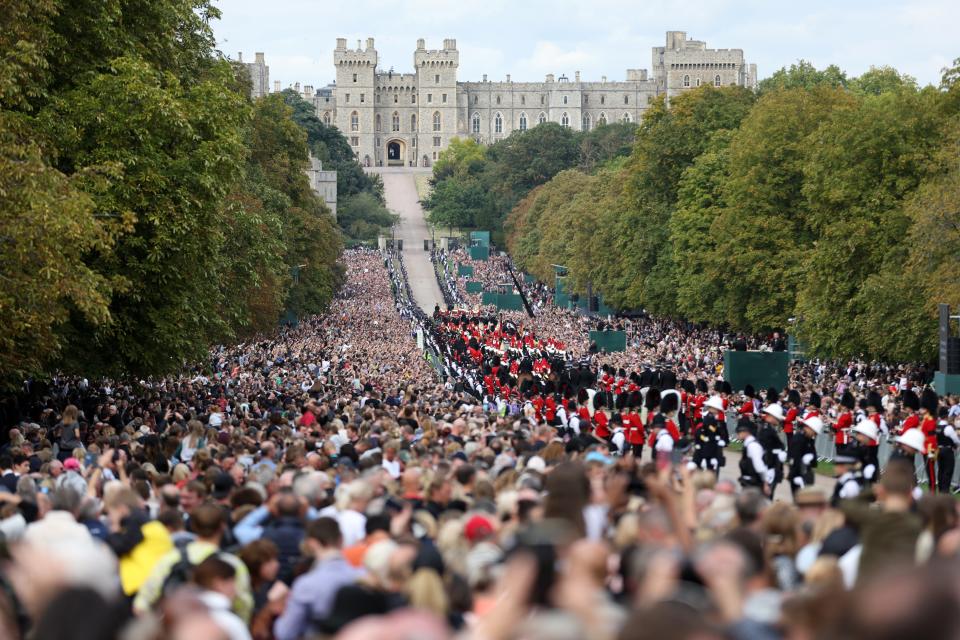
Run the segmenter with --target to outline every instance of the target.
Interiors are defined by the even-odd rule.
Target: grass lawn
[[[421,201],[430,195],[431,188],[429,182],[431,175],[429,174],[417,174],[414,176],[418,197]]]

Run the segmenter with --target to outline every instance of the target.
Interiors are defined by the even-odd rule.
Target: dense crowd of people
[[[536,316],[474,308],[436,310],[431,318],[415,306],[399,255],[356,249],[343,255],[347,281],[327,313],[243,344],[213,349],[209,361],[175,378],[135,381],[59,379],[28,385],[4,406],[5,443],[0,450],[0,628],[11,638],[484,638],[758,639],[952,637],[960,633],[960,589],[953,574],[960,549],[960,528],[951,488],[960,404],[930,391],[923,368],[856,362],[795,364],[788,389],[733,389],[723,380],[722,351],[739,341],[756,348],[778,348],[779,336],[748,338],[654,318],[595,319],[552,306],[549,289],[537,284],[526,291]],[[586,336],[601,323],[627,332],[627,351],[603,354]],[[821,433],[836,440],[830,481],[811,443]],[[506,268],[502,258],[474,274],[496,284]],[[881,461],[876,448],[890,438],[895,452]],[[458,278],[444,285],[464,296]]]

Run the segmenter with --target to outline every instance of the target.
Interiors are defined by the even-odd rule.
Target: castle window
[[[525,96],[521,96],[521,105],[525,105]]]
[[[544,105],[545,103],[545,98],[542,94],[540,97],[540,101],[541,105]]]
[[[433,147],[437,147],[441,146],[441,137],[439,136],[434,136],[433,139]]]
[[[521,113],[519,120],[519,131],[527,131],[527,117],[525,113]]]
[[[350,117],[350,125],[351,131],[359,131],[359,117],[358,112],[353,111]]]
[[[345,102],[348,103],[350,102],[350,94],[348,93],[346,94],[345,95]]]
[[[584,114],[582,118],[582,131],[590,131],[591,124],[591,120],[589,114]]]
[[[353,74],[352,77],[353,82],[355,83],[358,81],[358,77],[357,74]]]
[[[622,122],[625,123],[630,123],[631,121],[631,115],[628,113],[624,113],[622,118]]]
[[[588,104],[589,100],[589,96],[585,94],[583,96],[583,104]]]
[[[441,131],[441,114],[438,112],[434,112],[433,117],[433,131],[437,132]]]
[[[479,96],[475,95],[473,100],[474,104],[477,104],[478,102],[478,97]]]
[[[375,103],[379,103],[380,101],[380,95],[379,93],[375,93]]]
[[[415,93],[411,95],[411,103],[414,104],[416,103],[416,95]]]
[[[503,122],[501,114],[498,112],[495,116],[495,133],[502,133],[503,129]]]
[[[392,123],[392,131],[399,132],[400,128],[400,121],[399,114],[395,111],[392,115],[391,125]]]
[[[565,104],[565,106],[568,102],[568,98],[565,94],[565,96],[563,96],[563,104]]]
[[[628,95],[624,95],[623,100],[624,105],[629,104],[629,97]]]
[[[601,95],[600,101],[601,105],[605,104],[605,96]]]
[[[716,75],[714,79],[714,86],[716,87],[720,87],[721,85],[721,77],[720,75]]]
[[[598,121],[597,125],[599,126],[603,126],[607,124],[607,119],[605,114],[601,113],[598,119]]]
[[[499,105],[501,104],[501,98],[498,94],[498,96],[496,96],[496,104]]]
[[[446,103],[447,101],[447,94],[442,94],[442,103]]]
[[[545,113],[541,112],[538,117],[538,124],[544,124],[547,120]]]
[[[564,127],[569,127],[569,120],[568,113],[564,112],[561,117],[561,125]]]
[[[351,140],[351,145],[354,146],[358,146],[359,144],[359,140],[358,136],[353,136],[349,139]]]
[[[330,125],[331,119],[330,112],[328,111],[324,112],[323,119],[323,123],[326,125]]]
[[[417,119],[415,114],[411,114],[410,124],[410,128],[411,132],[416,132],[417,128]]]
[[[690,87],[690,76],[688,75],[684,75],[683,80],[683,86],[686,87]]]
[[[398,94],[394,94],[394,102],[395,104],[398,103]]]
[[[696,85],[697,87],[701,86],[701,80],[700,78],[696,78]]]
[[[416,148],[417,144],[417,138],[415,137],[413,137],[411,141],[411,146],[414,148]]]
[[[381,129],[381,117],[378,113],[375,118],[375,131],[380,133]]]
[[[472,132],[479,135],[480,131],[481,122],[479,113],[474,113],[472,119]]]
[[[363,103],[365,102],[365,95],[366,94],[362,93],[360,95],[360,102]]]
[[[440,80],[440,76],[441,75],[437,74],[435,76],[435,83],[438,84],[439,84]]]
[[[427,96],[427,104],[432,103],[432,94],[428,93]]]

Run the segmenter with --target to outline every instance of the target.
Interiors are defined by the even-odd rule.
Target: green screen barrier
[[[481,282],[477,281],[468,281],[466,284],[466,293],[483,293],[483,286]]]
[[[500,310],[514,310],[518,311],[523,309],[523,305],[522,300],[519,294],[513,293],[501,294],[495,291],[483,291],[480,302],[484,305],[491,305],[495,306]]]
[[[489,259],[489,246],[473,246],[475,247],[470,247],[469,252],[471,259],[476,260],[484,260],[484,261]]]
[[[780,391],[787,387],[788,375],[789,354],[785,352],[739,351],[725,351],[724,356],[724,379],[729,382],[734,390],[742,391],[748,383],[759,392],[768,388],[773,387]]]
[[[460,264],[457,268],[458,276],[472,276],[474,272],[473,265],[464,265]]]
[[[470,237],[471,245],[476,244],[480,246],[489,247],[490,245],[490,231],[470,231]]]
[[[626,333],[623,331],[589,331],[589,341],[597,343],[598,350],[609,353],[626,351]]]

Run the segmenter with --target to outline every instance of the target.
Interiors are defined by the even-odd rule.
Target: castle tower
[[[414,55],[419,127],[416,136],[416,165],[421,166],[432,166],[439,154],[458,133],[457,76],[459,57],[455,39],[444,39],[443,48],[438,50],[426,50],[424,39],[419,39]]]
[[[345,136],[360,163],[372,167],[375,157],[374,114],[374,99],[376,72],[378,57],[373,38],[367,38],[365,49],[358,40],[356,49],[347,49],[346,38],[338,38],[334,56],[336,71],[335,107],[336,113],[336,125]]]

